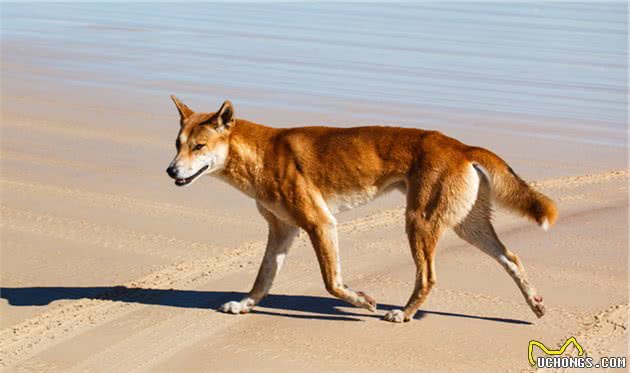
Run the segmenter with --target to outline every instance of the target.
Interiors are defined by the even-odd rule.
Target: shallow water
[[[2,4],[2,75],[13,83],[26,82],[54,91],[56,87],[71,87],[98,97],[98,89],[119,89],[127,96],[177,91],[214,101],[228,91],[246,105],[280,105],[310,111],[325,111],[335,99],[350,103],[348,111],[361,107],[408,107],[447,113],[488,113],[513,116],[535,116],[597,130],[588,140],[625,147],[627,78],[627,6],[623,3],[543,3],[507,4],[489,3],[353,4],[105,4]],[[412,116],[401,109],[398,117],[414,127]]]

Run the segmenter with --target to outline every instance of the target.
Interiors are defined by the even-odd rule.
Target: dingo
[[[434,260],[438,238],[445,229],[452,228],[463,239],[497,260],[515,281],[535,315],[542,318],[545,310],[542,299],[528,279],[522,262],[499,241],[491,222],[493,199],[508,208],[533,220],[546,230],[557,219],[557,208],[552,200],[528,186],[501,158],[486,149],[469,146],[435,131],[377,126],[349,128],[309,127],[278,129],[235,118],[233,105],[226,100],[216,113],[195,113],[175,97],[171,96],[180,114],[180,127],[176,142],[177,154],[166,171],[178,187],[188,185],[202,175],[213,174],[255,199],[260,213],[267,221],[269,228],[268,244],[257,277],[248,296],[239,301],[231,301],[220,307],[222,311],[236,314],[249,312],[269,291],[299,228],[306,231],[316,252],[326,289],[331,294],[356,306],[376,311],[376,301],[364,292],[352,290],[344,284],[341,273],[335,214],[368,202],[389,190],[398,190],[406,195],[406,230],[416,266],[415,286],[404,309],[388,311],[384,320],[395,322],[410,321],[436,282]]]

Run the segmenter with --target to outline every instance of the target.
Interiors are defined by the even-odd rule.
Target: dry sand
[[[209,176],[187,188],[176,188],[163,171],[174,154],[177,115],[167,95],[176,92],[193,108],[213,110],[220,102],[200,97],[201,87],[167,80],[125,81],[123,87],[103,84],[98,72],[81,69],[93,60],[58,49],[42,51],[41,45],[3,37],[3,54],[0,233],[0,366],[8,372],[47,372],[424,371],[528,371],[527,342],[533,338],[555,348],[574,335],[590,356],[628,356],[628,176],[625,125],[594,120],[445,109],[393,103],[377,104],[340,97],[294,95],[312,107],[269,102],[292,98],[241,86],[203,86],[215,95],[232,99],[240,116],[271,125],[321,124],[346,125],[378,123],[399,123],[438,129],[471,144],[485,146],[499,153],[524,177],[558,202],[561,219],[548,233],[522,219],[499,211],[495,220],[500,237],[520,257],[548,307],[543,319],[536,319],[508,275],[495,262],[448,231],[439,244],[437,265],[438,283],[414,321],[397,325],[380,320],[386,310],[403,305],[412,288],[413,267],[404,233],[401,195],[393,194],[339,217],[342,264],[347,284],[372,294],[380,305],[375,315],[335,300],[325,292],[312,248],[303,233],[295,244],[269,296],[252,314],[235,316],[215,311],[225,301],[239,299],[251,286],[263,252],[266,228],[252,201]],[[41,56],[54,53],[77,62],[62,74],[57,65],[42,63]],[[104,48],[104,61],[117,60]],[[87,79],[91,84],[72,84],[73,79]],[[475,84],[487,82],[482,75]],[[113,28],[99,28],[113,34]]]
[[[254,313],[235,317],[214,311],[221,303],[241,297],[251,284],[264,247],[265,225],[255,214],[253,203],[210,177],[186,189],[176,189],[162,172],[142,173],[101,163],[90,150],[89,139],[57,127],[15,126],[7,119],[4,123],[2,190],[2,280],[0,360],[11,371],[234,371],[409,370],[432,369],[458,371],[480,368],[489,371],[528,370],[526,355],[528,340],[537,338],[552,347],[575,335],[591,355],[627,355],[627,216],[628,170],[621,169],[583,175],[536,180],[537,187],[558,201],[562,217],[551,231],[545,233],[520,218],[500,213],[495,221],[500,235],[509,247],[519,254],[548,306],[547,316],[537,321],[511,280],[496,263],[448,232],[439,245],[438,285],[414,321],[398,326],[378,319],[388,309],[404,303],[411,289],[413,269],[403,231],[402,196],[392,194],[363,209],[339,216],[343,266],[348,283],[373,295],[380,304],[376,316],[351,307],[328,296],[323,288],[315,257],[303,234],[295,245],[270,295]],[[73,156],[42,157],[27,150],[13,151],[27,137],[29,145],[57,147],[49,138],[67,142]],[[122,134],[92,134],[101,145],[121,152],[138,145],[121,142]],[[169,146],[157,147],[136,159],[156,171],[160,165],[152,156],[155,152],[173,153]],[[105,185],[98,176],[111,180]]]

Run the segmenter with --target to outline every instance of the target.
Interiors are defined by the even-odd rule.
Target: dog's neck
[[[227,182],[251,197],[256,197],[256,192],[261,190],[262,179],[264,163],[264,154],[275,129],[240,119],[237,119],[230,133],[228,157],[220,176]]]

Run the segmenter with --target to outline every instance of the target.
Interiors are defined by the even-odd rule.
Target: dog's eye
[[[197,150],[198,150],[202,149],[205,145],[206,144],[197,144],[194,149]]]

